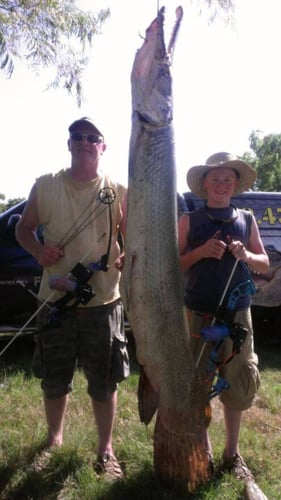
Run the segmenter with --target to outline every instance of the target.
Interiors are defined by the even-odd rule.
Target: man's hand
[[[124,252],[120,254],[120,256],[116,259],[114,263],[116,268],[121,272],[124,266],[125,253]]]
[[[55,245],[50,243],[44,243],[46,244],[42,245],[38,255],[38,261],[40,265],[44,267],[48,267],[57,263],[60,258],[63,257],[64,253],[62,249]]]

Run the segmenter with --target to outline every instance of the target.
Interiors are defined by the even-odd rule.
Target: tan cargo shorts
[[[229,384],[229,388],[222,391],[219,396],[220,400],[227,406],[233,409],[242,411],[248,409],[252,404],[254,400],[260,384],[260,377],[258,369],[258,357],[254,351],[253,330],[250,308],[237,312],[233,322],[242,324],[248,331],[240,352],[233,357],[229,362],[225,364],[219,369],[219,373]],[[200,334],[203,328],[210,325],[212,321],[212,317],[200,312],[187,309],[187,313],[190,329],[192,348],[195,364],[200,355],[203,343],[204,343]],[[199,373],[205,381],[208,377],[208,365],[210,353],[214,347],[214,342],[207,342],[198,366]],[[230,357],[233,350],[233,341],[227,336],[217,354],[218,360],[222,362]],[[210,390],[210,385],[205,389]]]

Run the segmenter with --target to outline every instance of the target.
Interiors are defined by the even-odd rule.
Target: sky
[[[227,151],[237,155],[250,151],[249,136],[253,130],[259,130],[264,134],[281,133],[281,102],[280,95],[281,83],[280,60],[281,34],[280,26],[281,10],[281,0],[236,0],[235,25],[226,25],[224,18],[218,18],[214,23],[210,23],[206,14],[200,15],[195,1],[181,0],[184,14],[174,53],[172,70],[173,80],[175,141],[178,192],[187,191],[186,174],[191,166],[204,163],[208,156],[218,151]],[[96,11],[100,8],[110,7],[111,15],[102,29],[102,34],[94,38],[89,63],[83,75],[84,99],[82,106],[78,107],[75,96],[69,96],[65,90],[45,90],[48,81],[42,73],[37,76],[22,63],[17,63],[12,77],[8,79],[0,72],[0,95],[1,179],[0,192],[8,199],[28,196],[31,187],[38,176],[48,172],[54,172],[69,166],[70,156],[67,148],[68,126],[74,120],[82,116],[91,116],[106,137],[107,149],[102,159],[102,170],[127,186],[128,152],[131,129],[131,100],[130,75],[136,50],[141,46],[145,30],[156,15],[159,0],[80,0],[82,8]],[[174,12],[179,1],[167,0],[159,5],[166,7],[166,29],[168,34],[174,18]]]

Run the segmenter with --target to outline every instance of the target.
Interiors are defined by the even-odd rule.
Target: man
[[[239,436],[242,412],[251,406],[259,386],[258,360],[253,348],[253,334],[250,310],[250,295],[243,283],[249,283],[250,276],[248,267],[257,272],[267,272],[269,261],[261,239],[255,219],[250,212],[238,209],[230,203],[231,197],[249,189],[256,178],[256,172],[246,163],[237,159],[229,153],[219,152],[208,158],[206,164],[193,167],[187,172],[187,182],[192,193],[207,201],[204,206],[181,217],[179,221],[179,246],[181,265],[185,278],[185,295],[195,363],[201,375],[206,382],[206,391],[210,392],[216,366],[211,360],[212,342],[203,343],[202,332],[214,333],[214,326],[226,324],[230,331],[237,325],[237,332],[243,336],[247,330],[244,342],[237,347],[239,354],[233,355],[233,343],[229,336],[224,340],[218,354],[220,380],[226,386],[219,395],[223,404],[226,432],[226,442],[220,470],[231,472],[239,479],[253,479],[252,475],[239,452]],[[206,428],[203,438],[212,468],[212,448]]]
[[[127,374],[114,374],[127,360],[122,306],[119,293],[119,282],[120,272],[114,264],[120,255],[119,240],[120,232],[124,233],[126,189],[99,172],[100,159],[106,149],[103,135],[89,117],[84,117],[73,122],[69,127],[68,149],[71,155],[71,167],[54,174],[47,174],[37,179],[32,189],[24,211],[16,229],[17,238],[21,245],[36,258],[43,267],[43,274],[39,294],[41,300],[46,301],[53,306],[52,312],[46,306],[38,319],[42,330],[38,337],[33,362],[35,374],[41,378],[48,431],[45,454],[49,455],[53,448],[62,445],[64,420],[76,362],[83,368],[87,381],[98,433],[97,465],[99,472],[104,472],[108,478],[120,478],[123,474],[112,447],[112,437],[117,401],[117,385]],[[39,224],[43,227],[44,245],[39,241],[35,231]]]

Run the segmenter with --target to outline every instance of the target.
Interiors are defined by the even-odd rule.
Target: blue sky
[[[209,155],[222,149],[239,155],[249,150],[249,136],[252,130],[260,130],[265,133],[281,133],[281,109],[280,90],[281,86],[280,61],[281,33],[280,26],[281,0],[236,0],[236,27],[226,27],[222,18],[209,25],[206,15],[200,16],[190,1],[186,0],[181,3],[184,9],[184,16],[175,51],[173,65],[174,95],[174,122],[176,142],[176,160],[179,192],[187,190],[185,180],[187,171],[190,166],[204,162]],[[47,172],[54,172],[69,165],[69,154],[67,150],[67,130],[69,123],[80,116],[90,115],[104,132],[108,148],[103,158],[102,169],[127,185],[127,171],[128,149],[131,126],[130,74],[135,53],[142,43],[141,36],[156,14],[157,0],[107,0],[100,1],[81,0],[81,5],[94,8],[110,6],[112,13],[103,30],[103,34],[95,38],[91,52],[91,59],[83,78],[85,99],[80,110],[74,97],[61,90],[44,90],[48,80],[44,72],[37,76],[23,64],[18,64],[11,79],[7,80],[0,72],[0,97],[1,115],[0,128],[2,168],[0,192],[8,198],[26,197],[36,177]],[[165,4],[167,11],[167,32],[178,2],[167,0]]]

